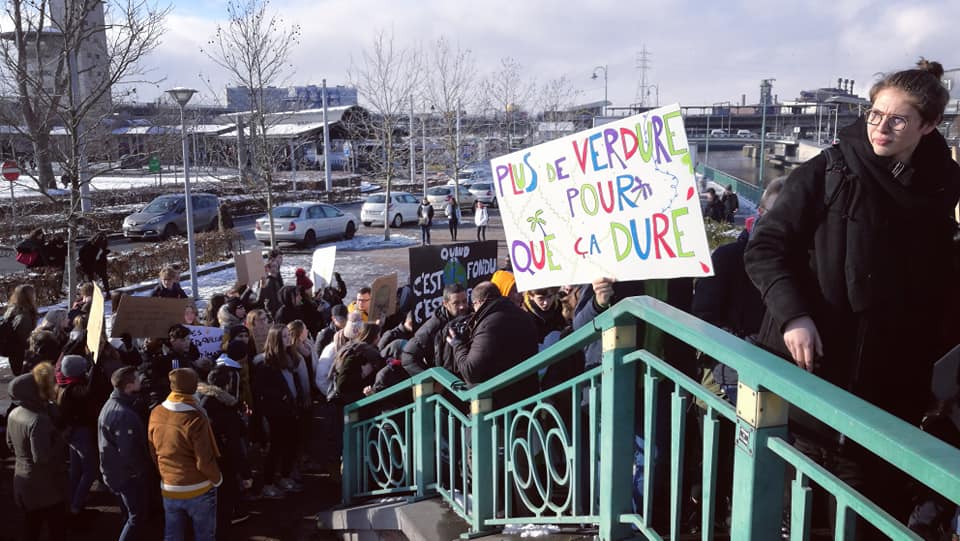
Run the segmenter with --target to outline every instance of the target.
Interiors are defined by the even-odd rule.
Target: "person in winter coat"
[[[270,450],[264,462],[264,473],[262,495],[267,498],[283,498],[286,492],[302,492],[302,486],[290,479],[293,463],[296,455],[297,435],[297,409],[296,398],[284,375],[290,364],[287,355],[287,348],[293,343],[285,326],[273,325],[269,330],[262,362],[255,365],[253,378],[255,401],[255,409],[266,418],[269,426]]]
[[[760,291],[767,309],[760,329],[759,343],[810,372],[917,426],[929,401],[932,364],[959,341],[956,314],[957,281],[954,209],[960,197],[960,170],[938,128],[950,95],[940,80],[944,70],[938,63],[922,60],[917,68],[888,74],[869,91],[872,107],[863,118],[839,131],[837,149],[823,153],[791,172],[777,204],[756,225],[745,253],[746,271]],[[861,491],[898,517],[910,512],[904,491],[890,490],[899,475],[887,465],[859,455],[854,460],[865,469],[856,476],[866,484]],[[808,441],[829,456],[848,451],[814,433],[807,432]],[[793,423],[794,433],[805,427]]]
[[[415,317],[412,311],[409,311],[400,324],[383,333],[378,341],[377,346],[383,358],[388,359],[393,358],[400,359],[403,349],[407,342],[414,336],[415,326]]]
[[[274,322],[278,324],[285,325],[293,321],[299,320],[303,319],[302,297],[298,288],[294,286],[285,286],[280,289],[279,296],[281,304],[280,308],[274,313]]]
[[[332,343],[334,337],[337,332],[343,329],[347,322],[347,316],[348,314],[346,306],[341,304],[333,307],[331,311],[331,320],[328,326],[321,330],[317,335],[315,342],[317,356],[319,357],[328,344]]]
[[[456,199],[451,197],[444,209],[445,215],[448,220],[448,226],[452,241],[456,242],[457,240],[458,227],[461,219],[461,211]]]
[[[437,365],[435,341],[446,339],[440,333],[450,320],[468,314],[470,309],[467,293],[463,286],[457,283],[446,285],[443,292],[443,303],[442,308],[434,312],[420,327],[404,347],[401,357],[403,367],[411,377]]]
[[[38,228],[30,232],[28,237],[21,242],[16,247],[16,260],[29,269],[42,267],[47,264],[47,260],[45,252],[46,245],[44,232],[42,228]]]
[[[341,276],[340,273],[335,271],[333,274],[333,284],[328,285],[322,289],[321,296],[322,300],[330,306],[331,308],[343,304],[343,299],[346,297],[347,291],[346,285]]]
[[[68,341],[71,324],[66,309],[50,309],[46,312],[33,332],[44,331],[48,331],[52,333],[61,347]]]
[[[85,357],[78,355],[65,355],[60,362],[61,381],[58,386],[57,402],[61,421],[69,433],[70,463],[69,471],[70,483],[70,513],[76,518],[84,509],[89,490],[97,476],[98,466],[98,454],[96,448],[96,432],[97,420],[101,404],[95,397],[100,391],[97,387],[101,375],[97,373],[88,374],[88,362]],[[100,364],[95,364],[94,370],[99,371]]]
[[[334,382],[337,400],[340,404],[345,405],[363,398],[366,394],[367,387],[372,388],[377,374],[385,363],[375,345],[379,335],[380,327],[376,324],[370,323],[365,325],[357,338],[346,345],[342,350],[338,351],[334,364],[335,377]]]
[[[30,336],[22,367],[23,372],[30,372],[34,367],[42,362],[53,362],[60,357],[63,348],[65,344],[60,343],[56,337],[52,332],[43,330],[35,330]]]
[[[96,234],[85,242],[79,250],[78,257],[78,268],[81,278],[86,281],[93,281],[99,277],[103,287],[103,291],[105,295],[110,292],[107,269],[107,256],[111,251],[108,247],[108,238],[106,234],[101,232]]]
[[[225,351],[215,360],[215,368],[220,368],[220,377],[224,379],[217,386],[232,396],[235,404],[243,404],[242,375],[243,365],[249,362],[248,355],[249,351],[247,342],[235,338],[229,342]]]
[[[474,220],[476,228],[477,237],[477,241],[486,240],[486,230],[489,220],[489,214],[486,203],[479,200],[475,201],[474,214]]]
[[[225,330],[231,327],[239,324],[243,324],[246,313],[245,309],[241,300],[237,298],[232,298],[227,300],[223,306],[219,310],[217,316],[221,328]]]
[[[739,209],[739,199],[736,193],[734,193],[732,185],[728,184],[725,188],[723,195],[721,196],[721,200],[724,210],[724,221],[733,225],[735,218],[735,216]]]
[[[724,220],[725,214],[724,206],[720,198],[716,193],[715,189],[711,187],[706,190],[706,200],[703,214],[705,218],[720,222]]]
[[[239,508],[241,489],[249,489],[252,485],[252,475],[246,455],[245,437],[246,427],[238,409],[238,403],[235,396],[226,389],[235,379],[234,371],[225,364],[218,364],[210,373],[206,384],[201,382],[198,386],[198,392],[201,396],[200,404],[207,414],[218,446],[221,452],[218,463],[223,476],[223,483],[219,488],[217,496],[217,539],[222,540],[236,539],[230,530],[234,521],[250,516],[241,512]]]
[[[257,306],[264,309],[275,319],[277,311],[281,308],[280,290],[284,286],[280,271],[281,258],[277,257],[270,260],[265,266],[266,276],[261,278],[259,295],[257,301]]]
[[[420,227],[421,235],[421,241],[422,245],[431,245],[431,240],[430,235],[434,213],[434,208],[428,199],[424,198],[417,211],[418,223]]]
[[[39,539],[45,524],[48,531],[48,539],[63,539],[65,535],[64,529],[66,472],[66,445],[51,416],[51,402],[55,396],[55,384],[54,367],[49,363],[42,363],[34,368],[32,372],[17,376],[8,385],[10,397],[20,405],[12,410],[7,420],[6,444],[13,450],[15,457],[13,485],[14,502],[24,513],[24,539]]]
[[[147,440],[147,428],[144,420],[140,415],[137,403],[141,387],[136,368],[129,366],[116,370],[110,379],[114,389],[110,397],[99,412],[97,436],[100,455],[100,469],[104,483],[119,498],[124,524],[119,536],[119,541],[137,541],[146,535],[145,526],[149,520],[151,495],[155,492],[155,476]]]
[[[159,282],[150,293],[150,297],[175,298],[188,298],[188,296],[179,284],[180,274],[174,267],[167,266],[162,269],[159,274]]]
[[[28,338],[36,326],[38,318],[38,313],[36,305],[36,294],[33,286],[29,284],[22,284],[15,287],[7,308],[3,315],[3,319],[12,327],[12,336],[3,337],[4,344],[0,344],[0,348],[4,348],[14,375],[22,374],[22,367],[27,347]]]
[[[209,420],[194,397],[197,391],[198,379],[196,372],[188,367],[171,370],[168,376],[171,391],[162,404],[151,411],[148,427],[148,439],[151,456],[160,474],[165,520],[165,539],[183,539],[187,528],[191,526],[196,540],[212,540],[216,532],[217,488],[223,483],[223,477],[217,462],[220,452]]]
[[[533,320],[517,306],[502,296],[496,285],[491,282],[482,282],[473,288],[471,301],[475,312],[469,319],[465,334],[452,329],[446,339],[453,345],[457,370],[467,385],[473,387],[490,379],[523,362],[537,353],[537,331]],[[537,374],[532,374],[506,387],[494,395],[495,407],[517,401],[537,393],[539,389]]]
[[[162,342],[151,342],[155,344],[147,347],[147,359],[139,368],[143,378],[143,385],[149,408],[152,409],[161,403],[170,392],[168,375],[171,370],[182,368],[188,368],[195,369],[200,356],[197,346],[190,341],[190,331],[184,325],[176,324],[169,329],[167,345]]]

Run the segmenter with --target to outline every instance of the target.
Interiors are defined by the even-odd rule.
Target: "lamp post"
[[[772,82],[776,79],[765,79],[761,81],[761,92],[760,96],[761,108],[761,132],[760,136],[759,167],[758,180],[757,185],[762,188],[764,184],[763,178],[765,161],[766,110],[771,99]]]
[[[177,87],[166,91],[180,107],[182,148],[184,171],[184,184],[188,250],[188,259],[192,292],[192,296],[195,301],[199,299],[196,266],[196,258],[194,236],[194,219],[192,209],[192,200],[189,173],[189,160],[188,143],[184,110],[186,105],[197,91],[193,89],[181,87]]]
[[[601,69],[603,73],[604,87],[604,100],[602,110],[602,116],[606,117],[606,108],[608,100],[608,73],[607,64],[602,66],[596,66],[593,70],[591,78],[595,80],[598,78],[597,72]]]

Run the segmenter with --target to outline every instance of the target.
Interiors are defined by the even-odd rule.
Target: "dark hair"
[[[280,325],[271,325],[267,335],[264,350],[264,361],[266,365],[279,369],[287,368],[289,365],[286,349],[283,343],[282,333],[285,327]]]
[[[502,295],[497,285],[492,282],[486,281],[487,282],[482,282],[473,288],[472,293],[473,301],[477,302],[477,301],[485,303],[490,300],[502,297]]]
[[[229,385],[231,377],[230,369],[223,365],[216,365],[209,373],[207,377],[207,383],[222,389],[225,388]]]
[[[913,104],[918,111],[924,123],[939,124],[951,95],[941,80],[944,70],[940,63],[927,60],[921,57],[916,68],[900,71],[887,75],[882,79],[874,84],[870,91],[870,102],[875,101],[877,94],[888,88],[896,88],[908,94],[914,102]]]
[[[38,241],[43,239],[44,237],[44,232],[42,228],[37,228],[35,229],[29,233],[29,238]]]
[[[449,300],[453,295],[466,292],[465,288],[460,284],[455,282],[450,284],[446,285],[443,290],[443,301],[445,302]]]
[[[368,344],[376,344],[380,334],[380,326],[375,323],[365,323],[363,327],[360,331],[356,339],[359,342],[364,342]]]
[[[550,295],[557,294],[561,288],[557,287],[546,287],[544,288],[539,288],[530,290],[527,292],[531,295]]]
[[[133,366],[124,366],[114,371],[111,377],[111,382],[114,388],[122,391],[125,386],[134,382],[137,376],[137,368]]]
[[[217,293],[211,296],[209,303],[207,306],[204,316],[204,322],[209,326],[218,326],[219,324],[217,315],[219,310],[224,304],[226,301],[226,295]]]
[[[179,339],[186,338],[190,336],[191,332],[187,327],[182,324],[174,324],[169,328],[168,333],[168,338],[172,340],[173,339]]]
[[[363,294],[372,294],[372,289],[369,287],[363,287],[359,289],[358,294],[358,295]]]

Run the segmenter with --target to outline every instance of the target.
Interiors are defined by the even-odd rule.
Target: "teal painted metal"
[[[894,538],[913,538],[901,524],[785,443],[785,427],[760,425],[737,416],[735,408],[651,352],[622,347],[606,350],[601,365],[528,399],[498,409],[467,414],[471,403],[485,404],[496,390],[562,359],[600,337],[602,331],[643,321],[738,370],[741,380],[752,389],[773,394],[813,416],[946,497],[960,505],[960,452],[785,361],[673,308],[647,297],[622,301],[552,347],[471,390],[450,373],[438,367],[345,408],[344,451],[344,501],[404,490],[424,496],[436,492],[470,523],[474,532],[514,523],[597,524],[601,539],[620,539],[634,535],[633,529],[650,539],[660,539],[668,533],[654,531],[653,513],[669,505],[670,529],[676,529],[679,501],[684,423],[680,412],[694,398],[704,409],[702,525],[704,540],[712,537],[713,509],[724,495],[717,492],[717,449],[732,449],[734,442],[719,440],[720,424],[736,425],[733,539],[763,540],[778,537],[783,498],[783,472],[788,464],[799,472],[792,484],[792,539],[803,539],[809,531],[810,483],[823,487],[838,499],[843,517],[837,536],[848,536],[858,515]],[[643,434],[648,447],[667,429],[672,448],[670,457],[670,499],[644,498],[637,513],[632,512],[633,420],[638,373],[642,382]],[[379,401],[408,392],[421,383],[433,384],[435,394],[416,397],[411,405],[380,413]],[[652,494],[656,482],[655,453],[647,448],[642,466],[644,494]],[[668,392],[666,380],[673,389],[670,412],[658,412],[658,392]]]
[[[711,180],[723,186],[732,185],[735,193],[758,206],[762,195],[763,189],[759,186],[710,166],[701,163],[696,168],[697,172],[701,173],[706,179]]]

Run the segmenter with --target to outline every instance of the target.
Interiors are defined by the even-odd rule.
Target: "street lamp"
[[[188,143],[184,110],[186,105],[197,91],[193,89],[181,87],[177,87],[166,91],[177,103],[180,109],[182,148],[184,171],[184,184],[188,250],[188,260],[190,272],[192,295],[195,301],[199,299],[196,265],[196,258],[194,236],[194,230],[191,189],[189,175],[189,164]]]
[[[596,66],[592,73],[591,79],[596,80],[598,77],[597,73],[601,69],[603,73],[604,87],[604,99],[602,111],[602,114],[605,118],[606,114],[606,108],[608,100],[608,70],[606,65],[601,66]]]

